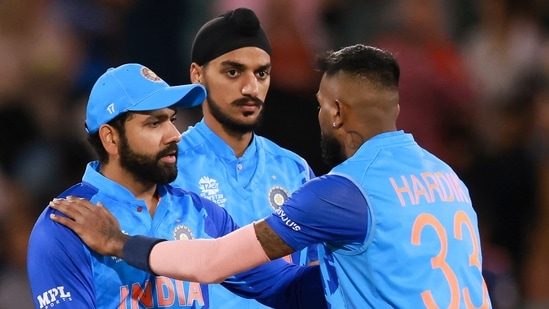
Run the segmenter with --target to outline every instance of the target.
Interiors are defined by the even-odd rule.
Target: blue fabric
[[[289,196],[304,183],[314,176],[311,169],[305,160],[294,153],[281,147],[258,135],[254,135],[251,142],[241,157],[236,157],[231,147],[211,130],[203,120],[184,132],[179,146],[178,165],[178,176],[173,185],[196,193],[214,202],[224,208],[231,216],[238,225],[243,226],[270,215],[274,209],[280,207]],[[213,287],[211,291],[212,306],[216,308],[266,308],[255,301],[238,298],[221,287]],[[304,265],[311,261],[316,261],[318,257],[316,246],[291,254],[292,263]]]
[[[47,207],[36,222],[30,237],[28,252],[28,272],[36,308],[129,308],[221,308],[212,306],[209,285],[177,281],[145,272],[130,266],[120,259],[101,255],[89,250],[73,232],[49,219],[49,214],[56,211]],[[71,195],[89,199],[94,204],[99,201],[117,217],[124,232],[131,235],[141,235],[158,238],[173,239],[217,238],[239,228],[223,208],[191,192],[168,186],[157,187],[160,201],[152,219],[143,200],[136,200],[127,189],[101,175],[98,171],[98,162],[92,162],[87,166],[82,182],[65,191],[60,197]],[[222,285],[243,297],[256,297],[267,304],[271,304],[281,308],[288,308],[297,303],[308,303],[322,307],[325,302],[323,297],[320,301],[313,296],[298,292],[311,287],[300,287],[298,283],[312,284],[318,294],[322,293],[319,267],[302,268],[279,259],[235,276]],[[308,299],[298,299],[294,297],[308,297]]]
[[[412,136],[401,131],[376,135],[360,147],[353,156],[334,168],[329,174],[310,181],[292,195],[288,202],[268,218],[267,222],[282,239],[293,248],[299,249],[314,243],[324,243],[319,248],[319,258],[327,300],[331,308],[412,308],[427,307],[428,294],[432,296],[432,302],[441,308],[453,307],[460,308],[479,307],[483,304],[491,306],[482,277],[481,266],[482,261],[477,218],[466,187],[449,166],[416,144]]]

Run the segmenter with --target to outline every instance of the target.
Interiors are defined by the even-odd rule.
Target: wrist
[[[150,273],[154,273],[151,269],[149,263],[149,257],[152,250],[154,246],[160,242],[165,241],[165,239],[154,238],[138,235],[136,236],[127,236],[127,237],[122,248],[121,257],[125,260],[127,264]]]
[[[114,239],[113,247],[112,251],[116,254],[113,255],[117,257],[123,259],[124,253],[124,247],[127,242],[131,237],[129,235],[121,233],[119,238],[115,240]]]

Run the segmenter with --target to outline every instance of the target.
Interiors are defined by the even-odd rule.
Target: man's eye
[[[265,78],[270,74],[266,71],[260,71],[259,73],[258,71],[258,76],[261,78]]]
[[[227,71],[227,75],[231,77],[235,77],[238,76],[239,71],[238,73],[238,71],[233,69],[234,70],[229,70]]]

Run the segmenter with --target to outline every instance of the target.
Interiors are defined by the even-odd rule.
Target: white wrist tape
[[[256,237],[254,227],[252,223],[218,239],[207,239],[187,240],[167,241],[159,243],[153,247],[149,259],[150,268],[156,274],[186,281],[206,283],[218,283],[233,275],[270,261]]]

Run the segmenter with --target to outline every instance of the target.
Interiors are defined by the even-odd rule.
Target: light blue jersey
[[[114,257],[102,256],[90,250],[74,232],[50,219],[49,214],[56,211],[47,207],[36,222],[29,241],[27,266],[35,308],[54,309],[65,308],[92,309],[183,308],[223,308],[211,305],[210,285],[178,281],[150,274],[127,265],[123,260]],[[150,214],[144,201],[136,199],[130,191],[100,174],[98,170],[98,162],[91,162],[87,167],[82,181],[59,196],[75,196],[88,199],[94,204],[100,201],[118,220],[124,232],[131,235],[143,235],[171,240],[178,239],[217,238],[238,228],[225,210],[210,201],[191,192],[169,186],[158,186],[159,202],[153,218]],[[292,307],[298,300],[299,283],[292,281],[298,276],[307,290],[321,280],[318,273],[315,279],[314,267],[305,268],[289,264],[280,259],[232,277],[221,284],[242,296],[261,299],[270,305],[283,308]],[[313,289],[309,294],[314,306],[323,306],[314,303],[318,297]],[[317,293],[322,290],[320,283]]]
[[[178,169],[178,176],[172,185],[195,192],[201,196],[210,200],[225,208],[238,225],[242,226],[270,215],[274,209],[280,207],[295,190],[314,176],[311,169],[305,160],[294,153],[279,146],[265,138],[255,135],[242,157],[237,158],[231,148],[202,121],[193,126],[183,133],[182,140],[179,144]],[[265,308],[255,301],[238,298],[221,287],[215,287],[210,290],[213,308]],[[312,260],[317,260],[316,248],[310,251],[306,250],[292,254],[292,262],[303,265]]]
[[[466,187],[449,166],[417,145],[411,135],[398,131],[377,135],[363,144],[353,156],[334,168],[329,174],[312,180],[299,190],[279,209],[266,220],[279,236],[295,250],[314,243],[324,243],[318,250],[327,301],[332,308],[492,308],[482,274],[482,261],[477,218]]]

